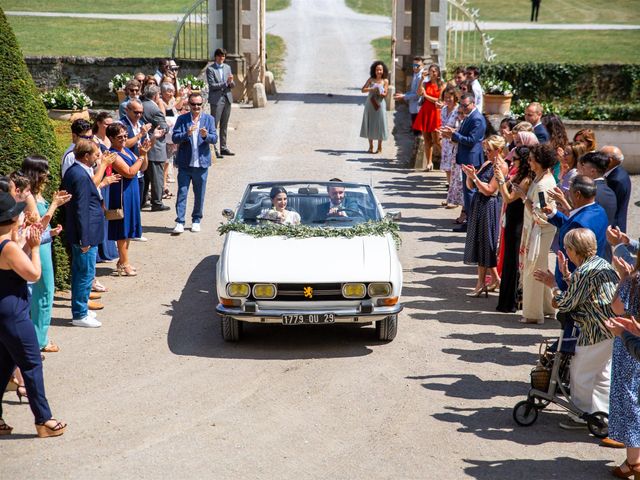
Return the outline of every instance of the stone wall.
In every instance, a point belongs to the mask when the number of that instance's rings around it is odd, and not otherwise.
[[[592,121],[570,120],[563,120],[570,140],[578,130],[586,128],[592,129],[595,133],[598,146],[612,145],[620,148],[625,156],[624,167],[630,174],[640,174],[640,122],[610,121]]]
[[[95,57],[67,57],[31,56],[24,59],[37,86],[44,90],[53,88],[61,84],[80,87],[94,102],[94,108],[114,108],[117,104],[117,95],[109,92],[108,83],[117,73],[133,73],[141,71],[147,74],[153,74],[156,70],[160,58],[127,58]],[[208,62],[203,61],[188,61],[184,60],[176,62],[181,68],[178,75],[182,76],[190,74],[203,78],[204,70]]]

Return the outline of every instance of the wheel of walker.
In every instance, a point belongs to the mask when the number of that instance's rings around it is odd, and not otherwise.
[[[591,434],[598,438],[604,438],[608,436],[608,414],[602,411],[598,411],[591,414],[587,417],[587,426]]]
[[[531,426],[537,420],[538,414],[538,408],[536,408],[535,404],[529,400],[523,400],[516,404],[513,410],[513,418],[516,423],[521,426]]]

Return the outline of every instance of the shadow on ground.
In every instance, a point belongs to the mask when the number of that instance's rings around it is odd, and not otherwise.
[[[600,478],[610,478],[609,468],[604,460],[588,460],[565,457],[559,457],[554,459],[540,460],[522,458],[518,459],[494,460],[487,460],[463,459],[466,463],[472,465],[464,469],[466,475],[479,480],[506,480],[521,479],[544,480],[554,478],[566,480],[582,480]]]
[[[213,255],[202,260],[193,270],[186,283],[178,300],[171,302],[166,313],[172,317],[168,335],[168,346],[172,353],[179,355],[236,359],[293,359],[350,357],[368,355],[372,350],[368,346],[382,344],[375,338],[375,329],[371,326],[360,325],[296,326],[245,324],[242,339],[239,343],[227,343],[222,339],[220,329],[220,320],[215,311],[217,300],[215,278],[215,267],[219,256]]]

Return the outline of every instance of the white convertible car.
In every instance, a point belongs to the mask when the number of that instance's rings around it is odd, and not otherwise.
[[[399,212],[389,212],[387,216],[368,185],[338,182],[257,182],[248,186],[236,212],[225,208],[223,215],[230,221],[219,228],[226,236],[217,267],[217,292],[219,300],[216,310],[221,317],[223,339],[237,342],[241,336],[243,322],[284,324],[289,325],[375,322],[378,340],[391,341],[396,335],[398,314],[401,310],[402,268],[397,255],[397,226],[391,222],[399,217]]]

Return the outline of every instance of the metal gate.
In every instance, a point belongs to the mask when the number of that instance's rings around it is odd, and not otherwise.
[[[471,7],[467,5],[467,0],[448,0],[447,29],[447,42],[446,63],[475,63],[482,60],[489,62],[495,60],[496,55],[491,48],[492,38],[482,31],[478,23],[479,15],[479,10]]]
[[[200,60],[209,60],[210,31],[209,26],[209,1],[214,2],[217,0],[198,0],[183,17],[178,26],[174,38],[171,57],[177,59]]]

